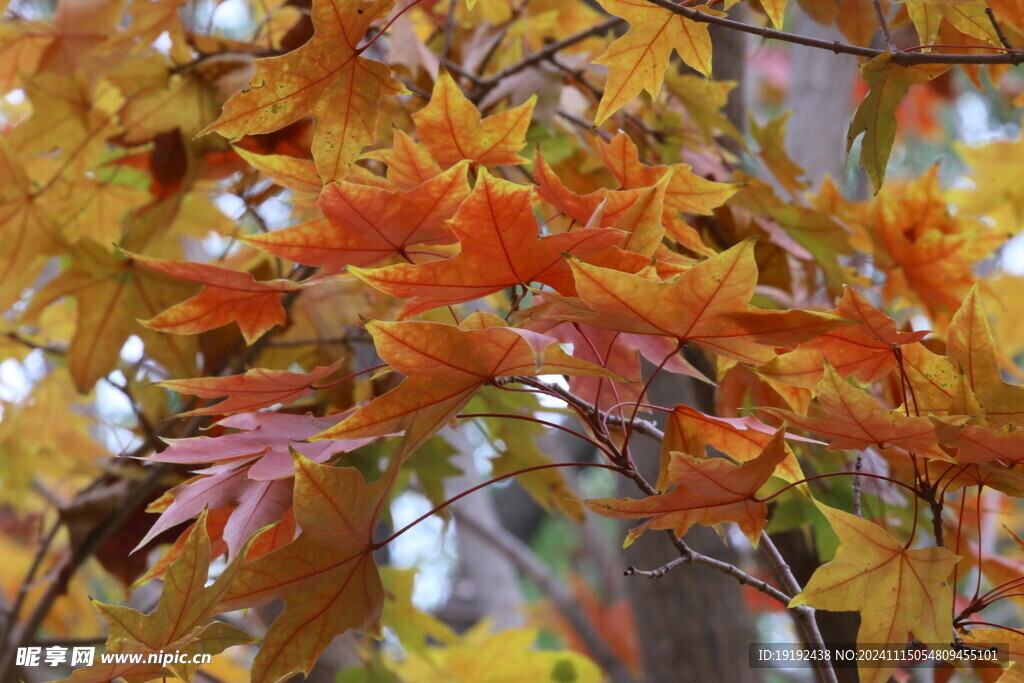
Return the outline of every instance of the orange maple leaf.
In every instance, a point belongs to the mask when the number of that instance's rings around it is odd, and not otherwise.
[[[333,373],[341,366],[341,360],[327,366],[317,367],[309,373],[297,373],[288,371],[253,368],[242,374],[224,376],[162,381],[160,385],[179,393],[193,395],[204,399],[227,398],[219,403],[185,412],[180,416],[209,415],[228,415],[255,411],[277,404],[288,404],[307,396],[315,390],[314,384]]]
[[[665,489],[670,483],[669,468],[673,451],[700,457],[706,456],[708,445],[741,463],[756,459],[767,446],[776,430],[752,416],[741,418],[722,418],[709,415],[684,405],[677,405],[667,419],[662,447],[661,467],[656,485],[658,489]],[[785,457],[780,463],[775,474],[789,483],[804,479],[801,468],[789,446],[784,443]],[[805,440],[787,433],[786,438]]]
[[[763,364],[775,356],[774,347],[794,345],[849,322],[829,314],[799,310],[781,311],[756,309],[748,305],[757,283],[757,268],[754,260],[752,240],[747,240],[690,268],[673,280],[662,282],[631,274],[590,265],[574,259],[570,262],[579,296],[594,313],[576,313],[572,318],[589,324],[632,333],[668,336],[682,342],[691,340],[715,353],[747,363]]]
[[[517,153],[526,145],[525,136],[528,129],[536,99],[536,94],[522,105],[482,119],[479,111],[465,96],[448,73],[443,71],[439,74],[428,105],[413,115],[420,141],[427,148],[438,163],[446,167],[467,159],[486,167],[521,164],[528,161]]]
[[[625,519],[649,518],[646,522],[630,530],[623,544],[627,547],[647,529],[670,529],[680,538],[696,523],[706,526],[734,521],[755,546],[767,520],[767,504],[756,499],[755,495],[786,457],[784,430],[780,429],[768,442],[757,457],[739,466],[724,458],[708,458],[673,452],[667,469],[667,482],[675,487],[667,492],[640,499],[620,498],[591,499],[584,501],[590,509],[604,516]]]
[[[1012,424],[998,429],[992,429],[975,425],[967,425],[960,429],[953,444],[958,447],[957,460],[962,463],[976,463],[1000,460],[1006,463],[1017,464],[1024,460],[1024,429]]]
[[[947,320],[950,313],[958,308],[977,279],[974,270],[974,263],[987,257],[1009,237],[975,218],[951,213],[939,183],[936,165],[930,171],[914,182],[888,187],[881,191],[862,220],[866,232],[873,243],[876,266],[890,275],[883,291],[888,301],[906,298],[919,301],[933,320]]]
[[[918,341],[928,335],[929,331],[899,332],[893,320],[870,304],[864,297],[851,288],[847,287],[833,314],[862,323],[832,330],[803,344],[796,350],[779,356],[758,370],[760,374],[791,385],[811,389],[821,381],[825,358],[842,377],[853,377],[863,383],[875,382],[889,373],[898,364],[894,345],[901,346]]]
[[[582,196],[566,187],[556,173],[548,164],[538,147],[534,162],[534,177],[540,198],[564,213],[576,223],[593,227],[611,227],[634,203],[642,193],[644,189],[618,190],[602,188]],[[600,208],[597,224],[590,221]]]
[[[479,311],[463,321],[459,327],[429,322],[369,322],[366,327],[374,339],[377,352],[384,361],[407,377],[398,387],[368,403],[336,426],[318,435],[314,439],[353,439],[406,431],[400,454],[408,455],[448,422],[484,383],[499,377],[548,374],[601,376],[622,379],[601,367],[565,354],[553,338],[530,331],[508,327],[502,319]]]
[[[941,440],[933,422],[927,418],[907,416],[903,411],[886,409],[873,397],[865,391],[850,384],[826,361],[823,378],[818,386],[817,398],[828,417],[803,416],[792,412],[769,408],[764,411],[783,418],[800,428],[831,441],[828,450],[862,450],[873,446],[880,447],[895,446],[918,454],[947,460],[951,459],[936,444]]]
[[[368,266],[397,255],[407,258],[407,248],[417,244],[436,244],[453,242],[455,237],[445,223],[469,194],[466,172],[467,162],[463,162],[407,191],[393,191],[348,182],[332,183],[325,186],[318,202],[326,218],[260,235],[243,238],[245,242],[273,255],[306,265],[323,267],[325,273],[335,273],[348,266]]]
[[[426,149],[397,127],[394,131],[392,147],[388,149],[368,151],[363,158],[379,160],[387,165],[386,179],[399,189],[408,190],[442,173],[441,167]]]
[[[142,323],[151,329],[179,334],[196,334],[237,321],[246,343],[251,344],[274,326],[285,324],[287,317],[281,299],[281,295],[299,290],[303,285],[289,280],[256,281],[251,274],[205,264],[158,259],[125,252],[132,259],[165,274],[205,285],[199,294],[168,309]]]
[[[680,218],[679,212],[701,215],[709,215],[717,208],[721,206],[740,189],[738,185],[716,182],[697,176],[687,164],[681,164],[648,166],[639,159],[639,151],[635,144],[627,135],[620,133],[609,142],[598,140],[598,149],[607,167],[620,183],[620,192],[654,185],[663,180],[668,182],[664,198],[663,221],[666,232],[682,246],[697,254],[712,255],[713,251],[705,245],[697,232]]]
[[[377,115],[377,103],[382,96],[403,94],[405,89],[385,64],[363,57],[359,44],[372,22],[387,15],[395,0],[317,0],[313,3],[312,18],[315,33],[308,43],[287,54],[255,61],[256,71],[250,82],[250,89],[235,94],[225,105],[222,115],[202,132],[217,132],[234,141],[246,135],[271,133],[311,114],[317,121],[311,150],[321,178],[325,183],[343,179],[348,167],[373,140]]]
[[[352,267],[349,271],[375,288],[396,297],[413,299],[402,309],[400,317],[405,318],[432,308],[473,300],[513,285],[540,282],[568,295],[574,293],[572,276],[563,256],[564,252],[585,256],[621,241],[624,235],[617,231],[584,229],[542,237],[533,210],[534,189],[493,177],[486,170],[481,172],[474,189],[449,224],[463,248],[454,258],[416,265],[402,264],[371,270]]]

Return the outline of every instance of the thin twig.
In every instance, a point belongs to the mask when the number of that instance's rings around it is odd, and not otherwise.
[[[891,54],[895,54],[899,51],[894,41],[887,22],[880,0],[872,0],[872,3],[878,25],[882,33],[886,45]]]
[[[857,476],[851,477],[853,513],[858,517],[862,517],[862,495],[863,481],[861,477]],[[863,454],[858,452],[855,460],[854,467],[854,472],[861,472],[863,465]]]
[[[516,376],[513,381],[541,389],[549,393],[554,394],[585,414],[594,415],[601,418],[605,424],[623,425],[628,421],[620,416],[605,413],[599,410],[593,405],[559,386],[543,382],[532,377],[522,376]],[[657,440],[664,440],[664,432],[652,422],[641,420],[633,420],[633,430]]]
[[[23,336],[15,331],[7,331],[4,336],[14,342],[22,345],[34,350],[39,350],[56,355],[66,355],[67,349],[63,347],[50,346],[33,341]]]
[[[986,6],[985,11],[1000,41],[1005,48],[1010,49],[1014,49],[1012,45],[1007,38],[996,18],[992,9]]]
[[[634,567],[627,568],[624,572],[624,576],[639,576],[649,578],[659,578],[663,576],[676,566],[683,564],[696,564],[708,567],[725,574],[737,580],[740,584],[750,586],[775,600],[785,606],[793,598],[768,583],[749,574],[729,563],[700,553],[692,549],[681,539],[676,538],[672,532],[668,532],[681,556],[654,570],[640,570]]]
[[[612,139],[612,135],[608,132],[600,128],[596,128],[590,123],[566,111],[559,109],[556,114],[561,117],[587,131],[599,135],[606,143]]]
[[[470,98],[476,100],[503,80],[522,71],[531,66],[545,60],[566,48],[594,36],[600,35],[621,26],[626,25],[622,19],[613,18],[560,40],[551,43],[541,50],[506,68],[481,82]]]

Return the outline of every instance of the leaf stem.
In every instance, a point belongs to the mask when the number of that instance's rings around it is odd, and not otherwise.
[[[466,419],[482,417],[516,419],[535,423],[561,430],[577,437],[592,444],[608,456],[614,462],[616,457],[615,453],[610,451],[607,447],[582,433],[557,423],[530,416],[501,413],[464,413],[456,416],[460,419],[466,418]]]
[[[753,500],[765,503],[772,500],[788,490],[804,483],[820,479],[838,476],[867,477],[885,481],[903,487],[915,495],[915,497],[922,497],[921,492],[906,483],[887,476],[861,471],[840,471],[836,472],[826,473],[810,476],[790,483],[769,495],[763,498],[754,497]]]
[[[606,469],[626,474],[625,468],[601,463],[575,462],[567,462],[565,463],[550,463],[525,468],[496,477],[468,489],[447,500],[411,522],[382,541],[376,542],[369,547],[374,550],[382,548],[420,523],[461,499],[479,490],[504,480],[523,474],[535,471],[564,467],[590,467]]]
[[[338,385],[364,374],[388,367],[387,363],[376,365],[327,383],[318,385],[316,384],[310,384],[309,387],[316,390],[320,390],[330,388]]]
[[[404,14],[423,0],[413,0],[393,16],[378,32],[373,35],[367,43],[355,50],[355,55],[360,55],[374,44],[382,35],[386,33],[391,26]]]

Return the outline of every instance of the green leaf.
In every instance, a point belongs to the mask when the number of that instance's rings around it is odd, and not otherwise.
[[[896,108],[911,86],[927,82],[947,71],[948,65],[931,64],[906,67],[894,63],[888,51],[861,65],[862,76],[869,88],[869,92],[858,108],[851,123],[847,138],[847,153],[857,137],[864,133],[861,151],[861,162],[876,192],[881,188],[896,131]]]

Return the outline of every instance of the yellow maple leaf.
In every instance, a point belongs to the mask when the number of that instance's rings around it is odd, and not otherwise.
[[[609,73],[606,87],[595,117],[595,125],[599,125],[643,90],[655,97],[660,92],[673,48],[685,63],[707,77],[711,75],[711,43],[707,24],[696,22],[641,0],[599,0],[602,7],[611,14],[625,19],[630,25],[630,30],[622,37],[618,39],[595,61],[608,67]]]
[[[794,597],[789,606],[806,605],[830,611],[856,611],[861,613],[857,644],[906,643],[911,633],[924,643],[947,643],[952,635],[951,591],[946,582],[959,557],[944,547],[907,549],[878,525],[849,513],[816,503],[840,539],[840,545],[833,560],[817,569],[801,593]],[[860,679],[862,683],[879,683],[888,680],[894,667],[861,668]]]

